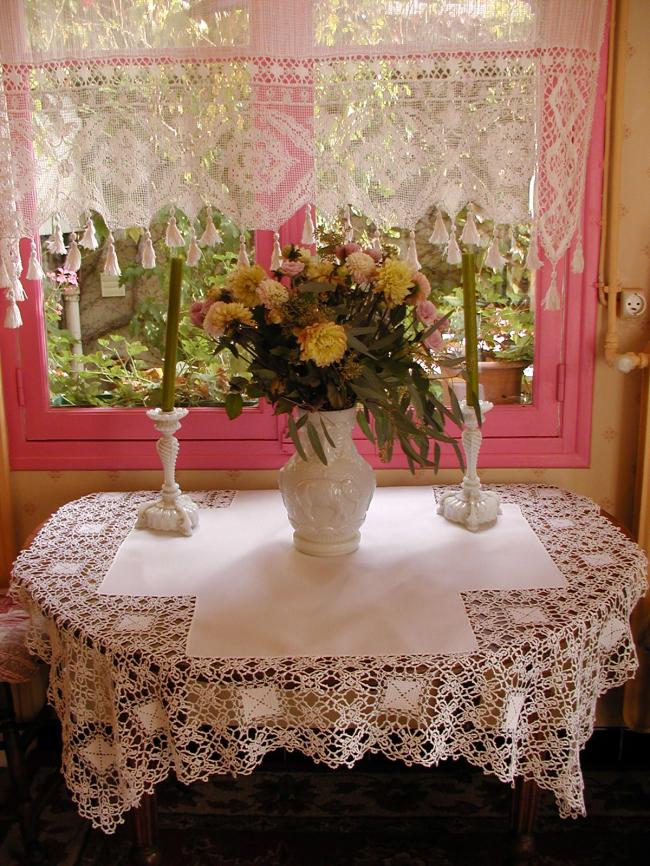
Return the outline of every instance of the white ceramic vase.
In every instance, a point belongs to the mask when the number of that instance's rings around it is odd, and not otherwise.
[[[312,448],[305,425],[298,432],[308,460],[303,460],[297,452],[293,454],[279,474],[279,485],[294,533],[294,546],[300,552],[316,556],[332,556],[350,553],[358,548],[360,540],[360,528],[363,523],[376,486],[374,472],[358,452],[352,438],[356,412],[354,408],[338,411],[310,413],[310,421],[318,430],[328,463],[324,465]],[[322,432],[321,419],[325,424],[330,437],[335,444],[333,449]]]

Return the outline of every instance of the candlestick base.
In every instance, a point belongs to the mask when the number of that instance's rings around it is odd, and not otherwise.
[[[180,420],[187,415],[188,410],[176,408],[169,411],[155,409],[148,411],[147,415],[153,422],[156,428],[162,434],[156,445],[163,466],[164,478],[160,497],[153,502],[147,503],[140,507],[135,528],[145,528],[178,533],[189,536],[199,523],[198,506],[187,496],[182,494],[179,486],[175,480],[175,467],[180,444],[173,434],[180,428]]]
[[[450,490],[442,494],[437,512],[449,520],[463,525],[471,531],[477,531],[479,528],[493,526],[501,512],[499,498],[495,492],[483,490],[476,470],[482,437],[474,408],[462,400],[460,404],[464,420],[462,439],[467,461],[467,472],[464,477],[460,490]],[[488,401],[479,400],[482,417],[493,408],[493,404]]]

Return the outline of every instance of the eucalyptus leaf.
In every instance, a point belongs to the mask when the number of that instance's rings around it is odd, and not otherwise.
[[[295,422],[291,414],[288,414],[288,432],[297,452],[301,458],[306,461],[307,460],[307,456],[302,444]]]
[[[375,357],[365,345],[356,337],[348,332],[347,335],[347,342],[349,347],[358,351],[362,354],[367,356],[371,358]]]
[[[319,459],[324,465],[328,464],[327,458],[318,434],[318,432],[311,421],[307,421],[306,429],[309,440],[312,447]]]
[[[322,430],[325,437],[327,441],[332,448],[336,447],[334,442],[327,428],[327,424],[323,418],[321,417],[320,421]]]
[[[360,428],[366,437],[370,442],[374,444],[376,440],[365,414],[363,410],[358,410],[356,417],[357,422]]]

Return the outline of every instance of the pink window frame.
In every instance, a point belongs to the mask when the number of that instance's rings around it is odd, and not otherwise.
[[[570,273],[571,249],[559,264],[557,277],[566,288],[562,313],[544,311],[540,302],[551,274],[548,265],[538,273],[535,371],[532,407],[497,406],[486,419],[480,465],[486,467],[584,467],[589,465],[597,298],[595,289],[600,231],[606,75],[606,42],[602,52],[593,132],[587,170],[583,220],[584,274]],[[0,348],[11,467],[15,470],[72,469],[143,469],[160,467],[154,447],[155,432],[143,409],[89,408],[54,408],[49,405],[46,334],[43,325],[41,285],[36,281],[24,281],[28,299],[22,306],[24,324],[21,329],[0,331]],[[182,423],[179,467],[187,469],[274,469],[282,465],[293,448],[286,438],[286,418],[274,416],[269,405],[246,408],[240,418],[231,423],[222,409],[194,408]],[[390,464],[381,464],[371,443],[358,433],[358,448],[375,468],[406,468],[406,459],[398,452]],[[304,219],[304,208],[281,228],[281,243],[299,242]],[[256,259],[268,267],[272,243],[271,232],[256,232]],[[457,465],[451,449],[443,450],[442,467]],[[22,263],[27,262],[31,245],[26,239],[21,242]]]

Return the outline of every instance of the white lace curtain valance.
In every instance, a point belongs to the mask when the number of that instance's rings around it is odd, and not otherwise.
[[[91,211],[100,212],[109,227],[146,226],[162,207],[178,207],[192,220],[204,219],[205,207],[217,208],[244,228],[276,229],[306,203],[332,215],[346,202],[382,225],[411,227],[434,207],[452,216],[468,204],[498,224],[531,221],[543,255],[554,264],[567,251],[580,219],[606,0],[218,0],[134,0],[120,5],[108,0],[4,0],[0,5],[0,58],[3,64],[0,103],[0,284],[19,295],[16,239],[33,236],[47,219],[61,217],[74,226],[82,225]]]

